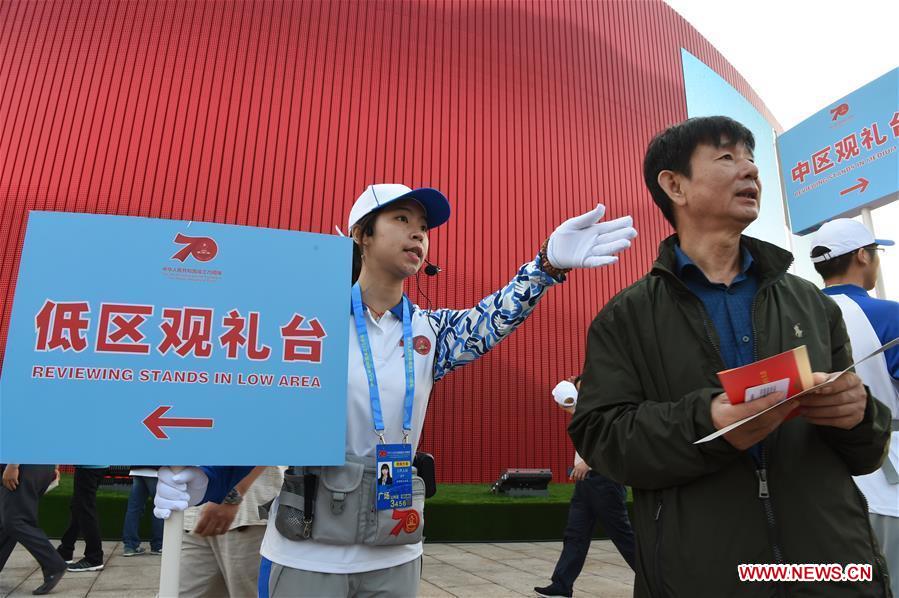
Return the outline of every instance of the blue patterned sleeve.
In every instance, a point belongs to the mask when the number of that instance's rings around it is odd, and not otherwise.
[[[523,265],[505,287],[481,300],[475,307],[463,310],[439,309],[428,314],[437,331],[434,379],[438,380],[453,370],[482,356],[519,326],[531,313],[547,288],[564,280],[557,280],[542,270],[537,259]]]

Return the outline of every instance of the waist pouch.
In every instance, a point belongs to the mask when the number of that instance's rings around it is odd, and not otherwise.
[[[413,472],[412,483],[412,508],[376,511],[375,504],[376,482],[376,458],[347,455],[344,466],[292,468],[285,474],[275,520],[276,529],[286,539],[294,541],[312,540],[328,544],[345,545],[359,544],[377,546],[412,544],[422,541],[425,482]],[[304,474],[317,476],[314,505],[311,515],[311,534],[306,515],[305,488],[309,487],[308,481],[304,481]]]

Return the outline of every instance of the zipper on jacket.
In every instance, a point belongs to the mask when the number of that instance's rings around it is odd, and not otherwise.
[[[752,326],[753,340],[753,357],[754,361],[758,361],[758,337],[756,321],[756,311],[759,293],[761,289],[758,289],[751,305],[751,309],[750,322]]]
[[[696,295],[691,293],[695,300],[701,316],[704,330],[706,331],[707,337],[721,366],[721,369],[725,369],[726,365],[723,360],[719,344],[715,342],[711,331],[714,325],[702,300]]]
[[[767,463],[768,459],[768,447],[763,439],[761,443],[760,459],[757,465],[756,475],[759,481],[759,489],[758,498],[762,500],[769,528],[771,545],[777,564],[783,564],[783,558],[781,549],[777,542],[777,527],[769,492]],[[758,338],[756,320],[756,311],[759,294],[758,290],[751,305],[751,323],[753,327],[753,359],[758,362]]]
[[[708,316],[707,311],[703,318],[703,325],[707,333],[707,337],[715,352],[723,364],[723,359],[721,356],[720,346],[716,344],[713,338],[709,325],[715,326]],[[704,305],[703,307],[703,311],[705,311]]]
[[[768,484],[767,457],[767,447],[763,442],[761,450],[760,462],[756,471],[756,475],[759,481],[759,486],[758,497],[762,502],[765,513],[769,534],[769,540],[774,556],[775,564],[784,564],[783,553],[777,539],[777,525]],[[786,588],[782,582],[776,582],[778,596],[786,596]]]
[[[761,481],[766,474],[766,469],[759,469],[757,472],[760,478],[760,482],[759,499],[762,500],[770,535],[771,544],[775,559],[776,564],[784,564],[782,551],[776,539],[776,533],[777,529],[775,516],[772,507],[767,485],[767,481]]]
[[[756,474],[759,479],[759,499],[762,501],[770,534],[770,539],[775,559],[776,564],[783,564],[784,562],[782,550],[777,541],[777,525],[768,485],[767,472],[767,447],[763,444],[761,452],[761,462]]]
[[[759,480],[759,499],[765,499],[770,498],[767,479],[767,469],[761,468],[756,470],[756,474]]]
[[[662,507],[662,500],[660,496],[657,509],[655,514],[656,536],[653,564],[656,590],[653,594],[658,598],[662,598],[665,594],[663,588],[662,581],[661,562],[660,564],[661,552],[662,530],[662,523],[660,518]]]

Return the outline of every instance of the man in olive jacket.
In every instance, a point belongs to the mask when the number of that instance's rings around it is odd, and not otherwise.
[[[886,407],[871,396],[854,373],[844,375],[818,393],[786,403],[709,443],[694,445],[695,440],[780,402],[785,395],[770,395],[751,402],[731,405],[715,373],[806,345],[816,384],[853,361],[839,307],[810,283],[786,272],[793,259],[788,251],[741,234],[758,216],[761,188],[753,159],[754,137],[744,126],[723,116],[689,119],[662,132],[649,144],[643,172],[653,198],[678,233],[664,241],[650,272],[607,304],[590,326],[580,400],[569,431],[577,449],[592,468],[634,489],[634,525],[637,542],[636,596],[668,597],[783,596],[889,596],[888,575],[868,521],[866,503],[850,477],[878,469],[889,443],[890,415]],[[740,581],[739,564],[820,564],[870,564],[872,582]]]

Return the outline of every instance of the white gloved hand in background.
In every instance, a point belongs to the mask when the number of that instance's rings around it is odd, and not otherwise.
[[[590,268],[603,266],[615,263],[618,259],[615,254],[631,246],[630,240],[637,236],[637,232],[632,226],[632,216],[626,216],[607,222],[599,222],[605,213],[605,206],[598,203],[595,209],[585,214],[567,220],[558,226],[549,239],[546,256],[551,266],[559,269]]]
[[[563,407],[573,407],[576,405],[578,393],[576,386],[570,380],[563,380],[556,385],[552,391],[552,395],[557,404]]]
[[[154,515],[161,519],[167,519],[173,511],[182,511],[201,502],[205,495],[208,484],[208,476],[198,467],[186,467],[177,473],[168,467],[161,467],[158,472],[158,479],[156,493],[154,500]]]

